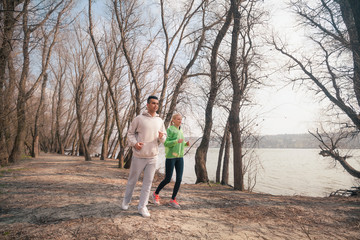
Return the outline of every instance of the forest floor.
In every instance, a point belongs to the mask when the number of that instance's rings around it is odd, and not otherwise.
[[[161,193],[161,206],[156,206],[150,201],[148,208],[151,214],[151,218],[144,218],[138,214],[137,209],[141,185],[140,180],[135,189],[132,203],[126,212],[120,207],[127,181],[128,170],[117,168],[117,161],[113,160],[101,161],[97,159],[87,162],[83,158],[44,154],[35,159],[24,160],[14,165],[0,168],[0,239],[199,239],[360,239],[360,197],[323,197],[282,196],[234,191],[229,187],[218,185],[196,184],[182,184],[177,199],[181,206],[180,210],[172,208],[167,204],[171,197],[173,182],[165,187]],[[162,178],[158,174],[154,179],[153,191]]]

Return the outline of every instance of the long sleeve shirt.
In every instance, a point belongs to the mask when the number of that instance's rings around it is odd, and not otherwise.
[[[186,144],[185,139],[182,143],[178,143],[179,138],[180,139],[184,139],[183,132],[182,130],[172,125],[167,130],[167,137],[164,143],[165,147],[165,154],[167,159],[178,158],[180,158],[184,156],[184,148]]]
[[[130,125],[128,132],[128,145],[133,148],[133,156],[140,158],[152,158],[158,155],[159,151],[158,147],[160,143],[164,143],[166,138],[166,132],[164,124],[162,119],[157,114],[153,117],[146,111],[134,118],[134,119]],[[141,142],[144,144],[141,150],[138,150],[134,147],[137,142]],[[159,131],[164,133],[163,137],[159,140]]]

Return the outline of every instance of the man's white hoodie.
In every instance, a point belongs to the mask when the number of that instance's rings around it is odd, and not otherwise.
[[[153,117],[146,111],[141,114],[134,118],[134,119],[130,125],[128,132],[128,144],[132,147],[133,151],[133,155],[138,158],[153,158],[157,156],[159,152],[158,148],[160,143],[164,143],[166,139],[166,131],[163,120],[157,114]],[[141,142],[144,144],[141,150],[136,150],[135,145],[137,142]],[[163,132],[163,137],[159,140],[159,132]]]

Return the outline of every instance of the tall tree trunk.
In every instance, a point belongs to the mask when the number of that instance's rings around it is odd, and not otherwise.
[[[109,90],[107,90],[105,96],[105,120],[104,133],[102,145],[100,160],[104,160],[108,158],[109,143],[110,129],[110,121],[109,102]],[[109,85],[108,88],[110,87]]]
[[[26,128],[25,107],[25,98],[24,96],[20,96],[18,97],[17,108],[17,128],[15,140],[13,147],[13,148],[9,157],[9,162],[14,163],[19,160],[20,160],[23,155],[24,157],[25,151],[25,140]]]
[[[2,3],[4,20],[4,24],[2,30],[2,42],[0,48],[0,159],[4,165],[7,163],[9,154],[9,147],[10,143],[9,130],[10,123],[8,115],[11,112],[9,111],[11,98],[14,91],[15,80],[15,76],[13,66],[11,54],[12,49],[13,35],[16,21],[17,21],[14,15],[15,11],[15,7],[20,3],[19,1],[7,0],[3,0]],[[10,70],[9,71],[9,82],[7,86],[6,82],[6,69]]]
[[[348,31],[350,42],[350,49],[353,53],[353,61],[354,69],[353,78],[354,90],[357,101],[360,107],[360,0],[336,0],[339,4],[344,22]]]
[[[33,158],[38,157],[39,153],[39,142],[38,127],[38,123],[44,100],[44,98],[48,75],[46,74],[44,74],[43,82],[42,85],[41,90],[41,94],[37,111],[35,117],[34,129],[34,133],[32,145],[32,149],[31,154]]]
[[[30,31],[28,28],[28,15],[27,8],[30,1],[25,1],[23,8],[23,22],[22,24],[24,36],[23,43],[23,66],[19,84],[18,85],[18,90],[17,109],[16,107],[17,115],[17,127],[15,141],[11,153],[9,157],[9,162],[13,163],[20,159],[25,153],[25,147],[26,125],[26,110],[25,112],[26,106],[26,82],[28,77],[29,69],[29,51],[30,35]]]
[[[241,133],[239,124],[240,122],[239,116],[240,112],[240,105],[242,94],[239,77],[237,73],[237,62],[238,42],[240,30],[240,14],[239,10],[240,0],[231,0],[231,6],[230,10],[233,14],[234,20],[234,24],[232,34],[231,51],[230,58],[228,62],[230,69],[230,75],[233,88],[233,95],[230,113],[229,118],[229,124],[232,140],[233,149],[234,173],[234,189],[242,191],[244,190],[242,159],[242,152]]]
[[[221,171],[221,167],[223,155],[225,144],[225,136],[223,136],[221,140],[220,148],[219,150],[217,166],[216,173],[216,183],[220,183]],[[225,135],[225,132],[224,133]]]
[[[129,169],[131,165],[132,156],[133,152],[132,153],[132,148],[130,148],[128,152],[126,154],[124,160],[125,164],[124,167],[125,169]]]
[[[224,185],[228,185],[229,183],[229,172],[230,154],[230,149],[231,145],[230,140],[230,134],[229,130],[227,130],[225,142],[225,151],[223,165],[222,177],[221,184]]]
[[[59,84],[58,89],[58,97],[56,110],[55,125],[55,139],[56,145],[55,143],[56,148],[56,152],[63,155],[64,153],[64,146],[61,135],[60,128],[60,121],[62,112],[63,104],[63,95],[62,93],[63,89],[61,76],[60,79],[58,81]]]
[[[125,154],[125,149],[124,147],[120,147],[120,149],[119,153],[117,157],[118,161],[118,167],[120,168],[124,168]]]
[[[77,146],[78,138],[77,140],[78,135],[78,131],[76,131],[75,135],[74,133],[74,138],[72,143],[72,147],[71,154],[72,156],[76,156],[77,154]]]
[[[91,161],[91,158],[86,144],[85,141],[83,134],[83,132],[81,120],[81,114],[78,114],[77,118],[78,120],[78,131],[79,139],[78,144],[79,148],[79,156],[83,156],[85,157],[85,161]]]
[[[223,155],[224,149],[225,147],[226,137],[229,131],[228,128],[228,120],[227,122],[224,131],[224,133],[222,137],[219,151],[217,167],[216,174],[216,183],[218,183],[220,182],[221,172],[221,167]]]
[[[201,143],[200,144],[196,151],[195,158],[195,163],[196,183],[204,182],[208,182],[208,177],[206,167],[206,160],[212,128],[212,112],[219,86],[219,83],[217,79],[217,56],[220,45],[231,23],[232,19],[232,14],[230,10],[227,15],[226,19],[215,40],[214,45],[212,49],[211,61],[210,65],[211,69],[211,82],[209,96],[207,104],[205,111],[205,123],[204,130]]]
[[[31,34],[44,25],[52,14],[63,4],[63,0],[56,3],[49,11],[44,14],[42,19],[37,23],[32,22],[33,19],[28,18],[35,13],[29,13],[28,8],[30,4],[30,0],[24,0],[22,14],[22,26],[23,38],[22,45],[23,65],[19,83],[18,86],[17,115],[17,132],[14,145],[9,160],[10,162],[14,162],[22,156],[25,152],[26,120],[26,105],[27,101],[32,95],[41,81],[49,63],[52,49],[56,41],[56,37],[59,25],[61,21],[61,17],[64,12],[70,5],[71,1],[67,2],[62,10],[58,13],[56,25],[48,34],[50,35],[43,34],[44,41],[42,53],[42,68],[40,74],[28,91],[27,88],[27,82],[29,73],[30,53],[33,49],[30,48],[30,42]],[[52,43],[47,47],[47,39],[52,34],[54,35]]]
[[[89,153],[88,148],[85,142],[84,135],[82,117],[82,106],[84,90],[85,86],[84,85],[84,75],[82,75],[81,77],[80,75],[79,83],[77,83],[76,94],[75,99],[78,128],[79,142],[79,155],[82,156],[81,154],[83,154],[85,158],[85,161],[91,161],[91,158]]]

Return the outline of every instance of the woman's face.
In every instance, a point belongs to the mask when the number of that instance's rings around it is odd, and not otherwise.
[[[178,115],[177,115],[173,118],[173,122],[176,127],[179,127],[180,126],[182,121],[182,117]]]

